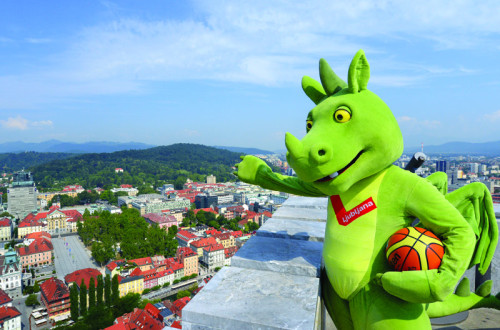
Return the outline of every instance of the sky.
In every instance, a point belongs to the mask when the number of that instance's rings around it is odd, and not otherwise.
[[[363,49],[370,64],[371,76],[368,87],[389,105],[400,125],[407,146],[434,145],[452,141],[483,142],[500,140],[500,1],[324,1],[204,0],[38,1],[5,0],[0,2],[0,143],[12,141],[39,142],[54,139],[69,142],[105,141],[126,142],[133,141],[156,145],[168,145],[180,142],[225,146],[251,147],[269,150],[283,150],[285,131],[300,138],[304,137],[306,115],[315,106],[303,93],[300,82],[304,74],[319,80],[318,61],[324,57],[340,77],[346,80],[349,63],[357,50]]]

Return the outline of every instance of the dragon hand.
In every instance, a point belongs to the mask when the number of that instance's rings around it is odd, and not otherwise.
[[[271,170],[267,164],[261,159],[250,155],[241,156],[242,161],[235,165],[238,171],[233,174],[237,175],[240,180],[252,184],[257,184],[257,174],[260,167],[265,167]]]
[[[416,303],[427,303],[444,300],[448,295],[452,293],[456,284],[452,276],[445,272],[438,272],[437,269],[424,271],[406,271],[400,272],[392,271],[381,274],[377,274],[374,281],[383,287],[385,291],[405,301]]]

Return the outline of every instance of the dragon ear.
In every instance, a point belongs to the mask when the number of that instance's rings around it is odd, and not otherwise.
[[[319,67],[320,77],[322,85],[328,96],[330,96],[336,93],[347,86],[347,84],[335,74],[325,59],[321,58],[319,63]]]
[[[302,87],[307,96],[316,104],[320,103],[326,96],[326,94],[323,88],[319,82],[312,78],[308,76],[304,76],[302,79]]]
[[[368,79],[369,81],[370,73],[369,64],[366,58],[363,50],[359,50],[354,57],[350,65],[348,75],[348,87],[352,93],[358,93],[359,91],[367,89]]]

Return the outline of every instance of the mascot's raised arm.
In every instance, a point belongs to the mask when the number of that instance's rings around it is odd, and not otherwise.
[[[317,105],[306,115],[306,136],[301,141],[290,134],[286,133],[287,160],[298,176],[290,177],[274,173],[261,159],[246,155],[237,166],[237,175],[243,181],[270,189],[305,196],[329,196],[329,201],[323,253],[326,275],[322,280],[323,299],[338,329],[430,329],[429,317],[443,316],[478,307],[500,308],[500,299],[490,295],[491,282],[487,282],[474,293],[469,292],[467,280],[460,284],[455,294],[452,293],[465,270],[477,263],[484,274],[492,259],[498,239],[498,229],[490,195],[485,186],[478,183],[471,184],[448,194],[446,173],[438,172],[425,179],[391,164],[401,156],[403,149],[403,138],[397,122],[389,108],[379,97],[367,89],[370,71],[364,52],[360,49],[350,63],[347,84],[335,74],[324,59],[320,60],[320,82],[306,76],[301,82],[306,95]],[[429,230],[440,238],[444,246],[444,254],[439,269],[407,271],[393,271],[386,258],[386,246],[389,239],[396,231],[411,226],[417,217],[420,222],[419,227]]]

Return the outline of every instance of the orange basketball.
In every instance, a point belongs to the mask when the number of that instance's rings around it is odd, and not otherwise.
[[[387,243],[386,250],[386,256],[392,268],[397,271],[420,270],[427,270],[439,268],[444,252],[444,247],[440,239],[427,229],[416,227],[407,227],[399,230],[391,236]]]

